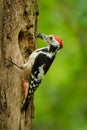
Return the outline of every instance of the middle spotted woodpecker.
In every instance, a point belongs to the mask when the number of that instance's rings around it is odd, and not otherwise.
[[[25,98],[23,102],[23,104],[21,110],[22,111],[26,111],[30,102],[30,100],[32,95],[39,85],[44,77],[44,76],[50,67],[55,58],[56,55],[58,51],[59,50],[63,47],[63,43],[61,39],[59,37],[52,35],[38,34],[38,36],[36,37],[43,39],[47,44],[47,46],[36,50],[33,52],[32,53],[29,57],[29,58],[28,62],[22,65],[17,65],[13,62],[9,60],[11,62],[15,65],[17,66],[24,71],[24,79],[25,81],[23,85],[26,89],[25,90]]]

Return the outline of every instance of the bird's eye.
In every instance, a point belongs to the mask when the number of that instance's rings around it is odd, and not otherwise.
[[[52,40],[52,37],[50,37],[50,40]]]

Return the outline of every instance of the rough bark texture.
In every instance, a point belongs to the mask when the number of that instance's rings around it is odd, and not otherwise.
[[[6,58],[11,57],[15,63],[20,64],[27,61],[27,58],[35,48],[35,43],[37,32],[37,24],[38,18],[37,20],[38,14],[38,0],[0,0],[0,130],[31,130],[32,126],[32,119],[34,115],[33,116],[34,109],[33,102],[32,100],[31,102],[28,111],[25,113],[21,114],[20,110],[22,102],[23,97],[21,85],[21,80],[22,72],[17,68],[13,66],[7,66],[6,59]],[[33,100],[33,96],[32,99]]]

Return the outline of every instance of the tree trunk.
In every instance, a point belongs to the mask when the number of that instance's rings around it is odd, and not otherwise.
[[[0,130],[31,130],[32,126],[32,119],[34,115],[33,113],[34,111],[33,100],[33,96],[31,103],[30,103],[28,111],[22,114],[21,113],[20,108],[21,110],[21,106],[23,99],[23,97],[21,85],[21,81],[22,73],[18,68],[11,65],[7,64],[6,58],[7,58],[11,57],[15,63],[20,64],[21,64],[24,62],[26,62],[28,57],[35,48],[35,44],[37,32],[38,10],[38,0],[0,0]]]

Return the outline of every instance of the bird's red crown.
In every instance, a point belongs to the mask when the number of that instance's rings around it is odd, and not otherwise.
[[[53,37],[59,42],[61,47],[63,46],[63,42],[62,41],[59,37],[55,36]]]

